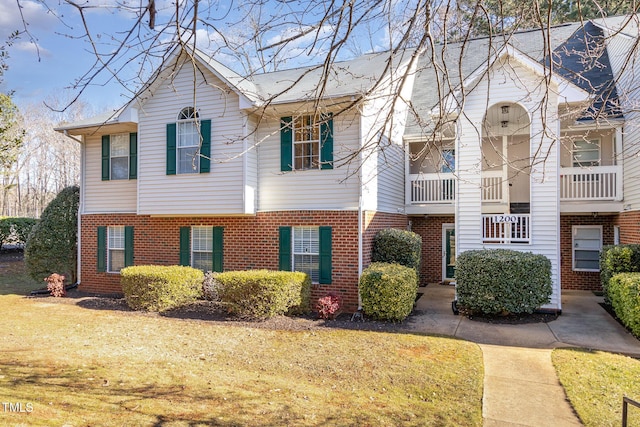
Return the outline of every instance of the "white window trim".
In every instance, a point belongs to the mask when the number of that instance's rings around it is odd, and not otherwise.
[[[107,266],[106,271],[109,273],[119,273],[121,270],[111,270],[111,251],[121,251],[123,255],[123,259],[124,261],[126,247],[125,236],[125,226],[107,226]],[[111,237],[115,229],[121,230],[122,234],[122,248],[116,247],[111,247]],[[125,266],[123,261],[123,269]]]
[[[572,246],[572,271],[593,272],[599,272],[601,268],[595,269],[576,268],[576,262],[575,255],[576,247],[575,238],[576,234],[576,230],[581,229],[599,229],[600,233],[600,239],[598,252],[602,251],[603,241],[603,225],[572,225],[572,238],[571,242]]]
[[[109,149],[109,180],[129,180],[129,167],[130,149],[129,145],[130,137],[130,133],[120,133],[118,134],[112,134],[109,136],[110,140]],[[113,178],[113,159],[119,159],[121,158],[126,158],[127,160],[126,164],[127,168],[127,172],[123,178]],[[127,151],[127,155],[114,156],[113,153],[114,141],[116,136],[121,136],[125,138]]]
[[[199,112],[191,107],[186,107],[180,110],[176,123],[176,173],[181,175],[186,174],[197,174],[200,170],[200,157],[199,155],[200,143],[199,139],[195,145],[183,146],[180,145],[180,124],[189,123],[194,123],[196,128],[196,135],[199,135],[198,131],[200,130]],[[190,168],[189,171],[181,171],[180,164],[180,150],[193,149],[196,148],[196,154],[192,160],[192,164],[195,163],[194,167]],[[180,118],[183,116],[183,112],[190,108],[193,110],[193,117],[187,118]]]
[[[320,125],[321,121],[312,114],[304,114],[293,118],[292,133],[292,169],[300,171],[305,170],[312,170],[321,169],[320,152],[321,147],[320,145],[320,141],[322,137]],[[296,168],[296,146],[299,145],[307,145],[305,144],[316,145],[317,151],[316,149],[317,155],[316,166],[305,168]],[[301,123],[307,116],[314,120],[312,126],[316,128],[318,139],[314,140],[296,141],[296,130],[302,127]]]
[[[211,226],[192,226],[190,236],[191,236],[190,241],[190,251],[191,267],[196,268],[195,263],[195,259],[194,254],[196,253],[200,254],[204,253],[209,254],[208,260],[211,260],[211,264],[213,261],[213,231]],[[194,247],[195,247],[194,243],[196,236],[194,231],[197,229],[204,229],[209,231],[210,237],[210,242],[211,250],[205,251],[207,250],[195,250]],[[212,270],[213,264],[211,267],[207,270]]]
[[[291,241],[291,261],[292,271],[301,271],[296,269],[295,260],[296,255],[316,256],[318,261],[317,275],[319,279],[320,269],[319,260],[320,262],[320,257],[319,226],[292,226]],[[318,239],[317,242],[318,252],[295,252],[296,230],[300,231],[305,229],[315,229],[317,234]],[[313,281],[313,275],[309,274],[313,284],[318,284],[319,280]]]

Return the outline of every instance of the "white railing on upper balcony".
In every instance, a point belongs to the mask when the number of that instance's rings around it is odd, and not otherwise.
[[[451,203],[455,201],[455,182],[456,178],[453,173],[424,173],[409,175],[409,184],[408,191],[410,204],[441,203]],[[505,182],[500,171],[488,171],[482,173],[482,200],[486,202],[501,202],[503,198]]]
[[[531,227],[530,214],[501,214],[493,215],[482,215],[483,239],[483,243],[501,243],[505,244],[514,243],[530,243]]]
[[[410,202],[414,204],[427,203],[452,203],[455,199],[455,178],[453,173],[427,173],[425,174],[413,174],[409,176],[409,187]]]
[[[589,200],[596,201],[621,200],[622,196],[622,173],[621,166],[598,166],[589,168],[561,168],[560,175],[560,197],[562,201],[585,201]]]

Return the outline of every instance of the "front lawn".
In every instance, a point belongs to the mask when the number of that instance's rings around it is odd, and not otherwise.
[[[179,319],[123,310],[92,309],[85,299],[26,298],[13,292],[26,285],[4,274],[0,279],[4,295],[0,295],[0,325],[3,337],[0,343],[0,401],[10,403],[0,415],[0,425],[136,425],[305,426],[451,425],[480,426],[482,422],[482,353],[476,344],[458,340],[409,334],[320,328],[299,331],[266,329],[228,322]]]
[[[555,349],[552,354],[552,360],[562,384],[572,405],[585,426],[620,426],[622,421],[622,404],[624,395],[640,402],[640,360],[605,352],[580,349]],[[640,409],[629,406],[628,426],[640,426]]]

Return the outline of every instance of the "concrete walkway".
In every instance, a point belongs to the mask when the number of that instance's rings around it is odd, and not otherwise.
[[[419,290],[425,294],[418,300],[417,309],[418,315],[412,318],[409,327],[418,332],[453,336],[478,343],[482,349],[485,371],[483,401],[484,426],[578,426],[582,425],[567,400],[551,362],[551,350],[558,347],[577,347],[600,350],[640,357],[640,342],[616,322],[599,304],[603,298],[586,291],[564,291],[562,297],[562,315],[550,323],[536,323],[520,325],[503,325],[474,321],[462,316],[455,316],[451,310],[451,302],[455,295],[453,286],[431,285]]]

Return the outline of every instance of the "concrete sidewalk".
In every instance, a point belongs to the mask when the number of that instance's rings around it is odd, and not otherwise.
[[[453,286],[431,285],[419,290],[425,294],[417,301],[417,315],[412,317],[408,327],[417,332],[452,336],[478,343],[483,351],[485,373],[483,399],[484,426],[576,426],[581,424],[568,402],[551,363],[551,350],[558,347],[577,347],[600,350],[640,357],[640,342],[615,321],[599,304],[603,298],[586,291],[564,291],[562,297],[562,315],[550,323],[537,323],[518,325],[505,325],[485,323],[454,315],[451,309],[454,292]]]

